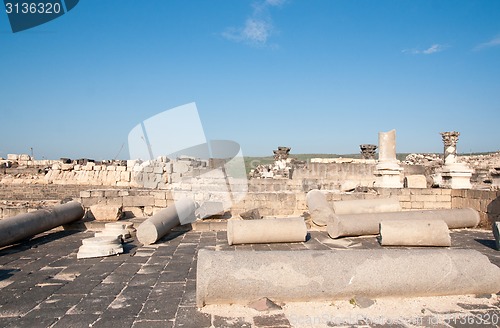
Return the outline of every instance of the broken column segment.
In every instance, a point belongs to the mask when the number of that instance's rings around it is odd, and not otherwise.
[[[102,236],[98,237],[88,238],[82,240],[82,246],[80,246],[77,256],[78,259],[85,258],[103,257],[108,256],[115,255],[123,253],[123,247],[121,243],[121,237],[115,236]]]
[[[430,220],[426,219],[418,220],[412,219],[414,220],[383,220],[380,224],[380,244],[383,246],[432,246],[451,247],[451,239],[448,226],[443,220]]]
[[[306,196],[307,205],[312,219],[313,223],[319,226],[325,226],[329,221],[333,219],[335,215],[333,210],[327,202],[325,194],[318,190],[319,189],[315,189],[308,192]]]
[[[56,206],[51,209],[43,209],[28,213],[22,214],[12,217],[0,220],[0,247],[14,243],[54,228],[83,218],[85,212],[80,203],[73,201]]]
[[[379,157],[375,173],[376,178],[374,186],[382,188],[402,188],[403,186],[401,176],[402,169],[400,166],[396,157],[396,130],[392,130],[387,132],[379,132]]]
[[[131,237],[131,232],[135,231],[135,228],[133,228],[133,223],[131,222],[110,222],[112,223],[107,223],[105,224],[105,228],[100,232],[96,232],[95,236],[97,237],[104,236],[114,236],[114,237],[118,236],[123,239],[126,239]]]
[[[197,206],[196,202],[187,198],[176,200],[174,204],[160,211],[139,225],[137,229],[137,237],[139,241],[144,244],[152,244],[167,234],[170,230],[178,225],[188,224],[196,220],[195,213]]]
[[[229,245],[239,244],[260,243],[300,242],[306,241],[307,229],[303,217],[298,217],[296,218],[284,218],[253,220],[229,220],[227,223],[227,237]]]
[[[408,297],[477,294],[496,294],[500,289],[500,268],[490,262],[486,256],[475,250],[453,249],[396,249],[333,251],[283,251],[277,252],[255,251],[214,251],[202,249],[198,252],[196,300],[198,308],[210,304],[244,304],[265,297],[277,302],[302,301],[330,301],[336,299],[350,299],[354,297],[378,298],[383,297]]]
[[[351,236],[374,235],[379,233],[379,223],[385,220],[441,220],[445,221],[449,229],[468,228],[478,226],[480,219],[479,213],[475,210],[471,208],[463,209],[420,210],[414,211],[389,212],[385,213],[357,214],[351,214],[337,215],[333,220],[329,222],[327,230],[330,237],[335,238],[347,236]]]
[[[381,198],[377,199],[350,200],[342,201],[334,201],[332,206],[333,210],[336,215],[343,214],[373,213],[390,212],[397,212],[402,210],[399,200],[396,198]]]
[[[460,189],[468,189],[472,188],[470,181],[473,171],[466,164],[457,162],[456,160],[457,154],[456,144],[457,144],[460,133],[455,131],[443,132],[441,134],[444,145],[444,165],[441,174],[442,180],[439,186],[443,188]]]

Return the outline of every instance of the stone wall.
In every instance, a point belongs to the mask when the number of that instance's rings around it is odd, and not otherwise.
[[[452,190],[452,208],[465,208],[469,207],[479,211],[481,219],[480,227],[490,229],[492,226],[492,222],[500,221],[500,191],[480,190]]]
[[[87,190],[93,188],[99,188],[96,186],[66,185],[31,185],[27,186],[22,184],[0,184],[0,201],[4,200],[27,201],[50,200],[62,200],[66,198],[76,198],[80,197],[80,191]]]
[[[55,184],[43,185],[0,184],[0,201],[16,201],[27,202],[47,200],[60,200],[68,198],[77,198],[87,209],[92,205],[100,203],[123,206],[128,217],[135,216],[152,215],[157,211],[173,203],[172,191],[167,190],[116,188],[112,189],[108,187],[79,185],[59,185]],[[463,208],[470,207],[479,211],[481,218],[480,227],[490,229],[492,221],[500,221],[500,191],[478,190],[455,190],[435,188],[428,189],[374,189],[367,192],[343,192],[332,190],[327,193],[328,201],[398,197],[403,210],[434,209]],[[233,205],[231,209],[232,214],[236,215],[244,211],[255,208],[259,208],[261,214],[267,216],[300,215],[307,210],[306,199],[306,193],[312,186],[301,180],[290,180],[256,179],[249,182],[249,191],[241,202]],[[0,218],[11,216],[13,212],[8,206],[1,204]],[[175,190],[178,196],[183,192],[186,196],[191,195],[198,201],[202,201],[203,197],[193,192]],[[321,187],[328,187],[325,183]]]
[[[164,208],[174,203],[171,191],[166,191],[143,189],[116,190],[102,189],[97,189],[80,192],[81,200],[84,207],[88,208],[93,205],[102,204],[123,206],[124,211],[128,217],[134,216],[151,215]],[[384,198],[394,197],[398,198],[404,210],[431,209],[451,209],[451,190],[447,189],[379,189],[371,192],[361,192],[351,193],[331,192],[327,193],[327,199],[331,201]],[[243,200],[233,205],[229,211],[234,215],[257,207],[262,215],[267,216],[301,215],[307,211],[306,192],[302,191],[288,191],[282,186],[280,191],[268,191],[248,192]],[[185,196],[192,196],[197,200],[195,195],[185,191]],[[281,185],[276,180],[274,185]],[[265,186],[272,185],[265,182]]]

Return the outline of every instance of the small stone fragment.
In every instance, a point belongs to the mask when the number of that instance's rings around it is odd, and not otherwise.
[[[258,311],[263,311],[278,310],[283,308],[266,297],[265,297],[249,304],[249,307],[254,309]]]

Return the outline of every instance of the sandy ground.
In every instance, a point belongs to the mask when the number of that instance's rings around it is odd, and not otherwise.
[[[364,299],[358,300],[345,300],[329,302],[291,302],[282,305],[282,310],[271,310],[265,314],[284,313],[293,327],[310,327],[317,328],[356,325],[360,326],[383,325],[401,325],[409,327],[422,327],[441,326],[447,323],[480,324],[482,322],[500,325],[500,317],[490,314],[485,314],[483,318],[480,313],[474,316],[459,305],[475,308],[480,312],[493,306],[498,306],[500,300],[498,294],[480,296],[472,295],[406,298],[388,298],[373,300]],[[208,314],[226,317],[243,318],[246,322],[251,322],[252,318],[263,313],[246,306],[238,305],[207,305],[201,311]]]

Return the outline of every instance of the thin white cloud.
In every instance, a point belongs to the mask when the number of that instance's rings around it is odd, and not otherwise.
[[[285,3],[286,0],[266,0],[265,3],[271,6],[279,6]]]
[[[488,48],[499,46],[500,46],[500,36],[498,36],[487,42],[479,44],[473,49],[477,51],[479,50],[482,50]]]
[[[426,55],[428,55],[444,51],[449,46],[438,44],[433,44],[428,48],[423,50],[415,49],[406,49],[402,50],[403,53],[407,53],[415,55],[421,54]]]
[[[423,54],[427,54],[426,55],[435,53],[440,52],[444,50],[444,46],[437,44],[435,44],[430,47],[422,52]]]
[[[223,37],[231,41],[247,43],[248,44],[261,46],[266,45],[271,35],[275,34],[275,29],[268,9],[271,7],[277,7],[282,5],[288,0],[261,0],[261,1],[253,4],[253,10],[251,15],[246,20],[242,27],[231,27],[226,29],[222,34]]]

